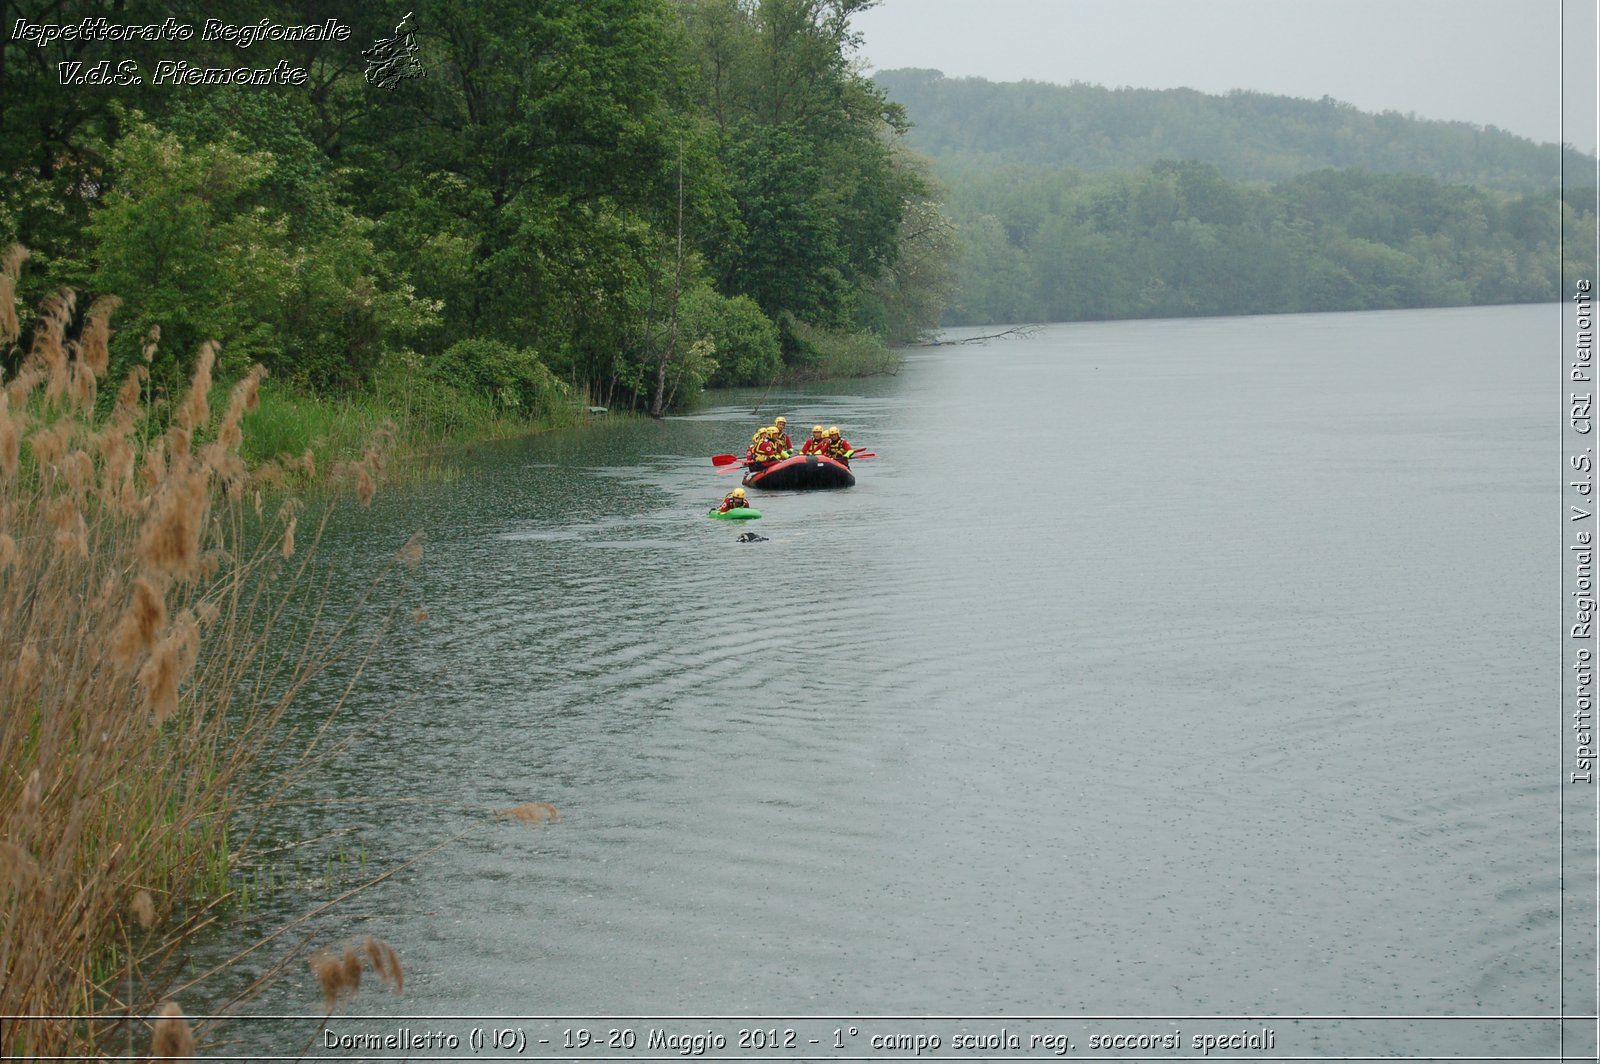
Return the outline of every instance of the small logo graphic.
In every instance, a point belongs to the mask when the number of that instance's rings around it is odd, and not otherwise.
[[[417,48],[412,13],[408,12],[395,28],[394,36],[377,40],[374,45],[360,53],[368,60],[364,76],[369,83],[392,90],[401,80],[416,77],[423,77],[427,75],[416,55]]]

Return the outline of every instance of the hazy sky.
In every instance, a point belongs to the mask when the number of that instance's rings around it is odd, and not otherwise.
[[[1565,96],[1565,140],[1585,151],[1595,151],[1596,0],[880,0],[880,6],[857,16],[854,25],[866,38],[860,55],[873,69],[920,67],[996,81],[1036,80],[1065,84],[1074,80],[1114,87],[1166,88],[1184,86],[1215,94],[1238,88],[1316,99],[1326,95],[1370,111],[1390,111],[1499,127],[1542,142],[1560,142]],[[1566,40],[1565,90],[1561,61]]]

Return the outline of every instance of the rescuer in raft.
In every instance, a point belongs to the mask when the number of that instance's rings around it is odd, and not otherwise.
[[[837,426],[830,426],[826,432],[827,440],[825,454],[830,457],[847,465],[850,458],[854,456],[855,450],[847,441],[843,439]]]
[[[772,446],[773,460],[779,461],[792,457],[792,449],[785,444],[787,438],[779,424],[767,425],[762,431]]]
[[[794,451],[792,441],[786,430],[786,417],[780,416],[775,419],[773,426],[776,430],[776,442],[782,457],[791,457]]]
[[[741,487],[734,489],[725,495],[718,510],[719,513],[725,513],[735,509],[748,508],[745,490]]]
[[[778,430],[773,426],[768,426],[756,432],[747,460],[750,469],[754,472],[759,472],[782,457],[775,439]]]
[[[813,425],[810,438],[804,441],[801,451],[802,455],[822,455],[827,453],[827,439],[823,425]]]

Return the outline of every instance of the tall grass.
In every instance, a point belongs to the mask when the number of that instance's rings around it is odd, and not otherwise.
[[[550,404],[538,408],[535,419],[512,413],[486,397],[447,384],[399,361],[381,368],[369,391],[333,397],[305,393],[290,386],[266,382],[261,389],[259,406],[245,416],[243,456],[250,463],[294,457],[307,472],[327,471],[362,453],[374,431],[391,424],[403,445],[399,458],[423,457],[430,449],[458,443],[524,435],[542,428],[574,423],[578,418],[577,404]]]
[[[882,338],[871,332],[832,330],[793,321],[790,326],[805,352],[804,360],[784,367],[783,379],[792,383],[868,376],[897,372],[902,360],[900,355],[886,346]]]
[[[315,736],[286,751],[281,718],[297,694],[345,650],[350,626],[326,620],[309,573],[299,502],[263,491],[241,457],[244,418],[258,406],[263,375],[258,366],[231,388],[220,412],[210,408],[215,347],[201,349],[187,396],[158,420],[144,400],[148,372],[140,365],[123,381],[105,381],[113,301],[100,301],[79,317],[72,293],[61,291],[42,304],[18,373],[0,388],[0,1015],[27,1019],[0,1021],[0,1056],[91,1056],[148,1044],[189,1054],[195,1043],[178,1007],[167,1000],[178,945],[216,916],[237,842],[228,837],[234,811],[284,785],[251,770],[264,756],[291,773],[306,766]],[[14,290],[25,252],[14,247],[0,259],[0,347],[21,337]],[[369,446],[347,465],[365,503],[383,453]],[[117,387],[115,402],[96,403],[102,386]]]
[[[358,454],[373,432],[387,420],[383,406],[368,396],[353,396],[334,401],[298,395],[292,391],[264,384],[258,407],[247,415],[243,427],[247,434],[243,452],[246,460],[253,463],[294,455],[306,463],[308,472],[330,469],[339,458]]]

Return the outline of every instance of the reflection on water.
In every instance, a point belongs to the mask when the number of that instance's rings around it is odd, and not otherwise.
[[[898,376],[773,394],[760,415],[836,425],[873,452],[851,490],[759,496],[761,544],[704,513],[736,480],[708,462],[749,438],[757,395],[719,395],[692,417],[563,432],[473,450],[458,481],[392,492],[336,527],[325,549],[351,569],[387,556],[417,528],[429,542],[411,594],[430,619],[398,630],[366,672],[342,726],[369,731],[325,794],[367,800],[286,819],[285,834],[341,828],[376,868],[478,828],[322,920],[329,937],[377,933],[396,947],[410,976],[400,1003],[367,991],[356,1010],[413,1014],[1513,1014],[1554,1012],[1556,848],[1546,734],[1530,710],[1555,698],[1556,676],[1543,666],[1542,471],[1556,435],[1539,341],[1552,310],[1534,307],[1046,327],[1027,340],[913,352]],[[1484,1032],[1383,1028],[1384,1053],[1486,1045]],[[562,819],[539,828],[484,813],[530,801],[552,802]],[[309,974],[258,1004],[271,1013],[315,1008]],[[1288,1053],[1355,1052],[1334,1034]],[[1501,1038],[1505,1052],[1552,1052],[1548,1040]]]

